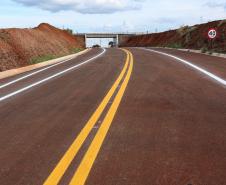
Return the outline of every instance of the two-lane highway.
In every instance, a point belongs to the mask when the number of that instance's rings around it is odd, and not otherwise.
[[[0,84],[0,130],[0,185],[54,185],[58,184],[83,185],[188,185],[221,185],[226,184],[225,174],[226,170],[226,87],[224,83],[226,79],[226,60],[221,58],[174,50],[150,48],[127,48],[127,50],[117,49],[93,49],[87,53],[74,59],[36,73],[37,70],[2,80]]]
[[[0,115],[1,121],[0,128],[0,141],[1,145],[0,158],[1,169],[0,176],[0,184],[42,184],[51,172],[85,125],[85,124],[95,110],[119,75],[125,64],[126,57],[126,53],[120,50],[112,50],[107,52],[83,66],[50,79],[27,90],[6,99],[2,99],[0,107]],[[59,73],[90,59],[104,51],[101,50],[96,51],[92,51],[81,58],[70,61],[62,65],[57,66],[58,69],[52,68],[49,70],[38,74],[7,87],[1,89],[1,97],[5,97],[9,93],[17,91],[49,77]],[[97,130],[92,128],[94,133]]]
[[[171,57],[158,53],[137,48],[129,50],[134,54],[134,72],[126,93],[108,137],[98,158],[90,176],[87,181],[88,185],[96,184],[101,185],[125,184],[129,185],[134,184],[150,185],[154,184],[159,185],[182,185],[180,184],[207,185],[226,184],[225,174],[226,172],[226,157],[225,159],[226,148],[226,88],[206,75]],[[225,66],[226,61],[215,57],[210,57],[213,63],[220,62]],[[201,59],[199,66],[203,67],[207,61]],[[198,65],[194,60],[191,61]]]

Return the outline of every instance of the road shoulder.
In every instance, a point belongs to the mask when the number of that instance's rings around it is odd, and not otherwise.
[[[4,79],[5,78],[10,77],[26,72],[37,69],[43,67],[55,64],[59,62],[61,62],[65,60],[69,60],[74,58],[80,55],[87,53],[89,50],[90,49],[86,49],[82,51],[75,54],[69,55],[62,57],[56,59],[50,60],[36,64],[30,65],[28,66],[15,69],[8,70],[3,72],[0,72],[0,79]]]

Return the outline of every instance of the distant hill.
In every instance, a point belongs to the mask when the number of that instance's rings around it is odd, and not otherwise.
[[[19,29],[15,28],[9,29],[0,29],[0,71],[8,70],[9,69],[16,68],[24,66],[40,61],[41,58],[45,59],[50,59],[59,56],[61,56],[73,53],[76,49],[80,48],[84,48],[84,42],[83,38],[74,36],[68,32],[54,27],[45,23],[41,23],[38,27],[30,29]]]
[[[121,46],[134,47],[143,47],[147,46],[158,47],[156,46],[162,47],[181,48],[196,49],[211,50],[218,52],[226,52],[226,20],[218,20],[220,21],[215,21],[203,24],[191,26],[184,26],[178,29],[174,30],[165,31],[165,32],[149,34],[145,35],[133,36],[127,39],[125,42],[121,43]],[[207,35],[209,28],[213,28],[217,29],[218,33],[218,37],[215,39],[213,43],[208,39]]]

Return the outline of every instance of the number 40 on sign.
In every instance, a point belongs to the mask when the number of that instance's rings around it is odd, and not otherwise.
[[[208,37],[209,39],[213,39],[217,37],[217,30],[213,28],[212,28],[210,29],[209,29],[208,33]]]

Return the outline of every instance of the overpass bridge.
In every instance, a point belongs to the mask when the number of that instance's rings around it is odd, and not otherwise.
[[[113,39],[114,46],[117,47],[124,41],[126,40],[124,39],[128,39],[131,36],[140,35],[145,33],[127,33],[119,32],[117,33],[79,33],[75,35],[78,36],[83,36],[85,41],[86,47],[87,45],[87,39],[98,38],[100,39],[111,38]]]

